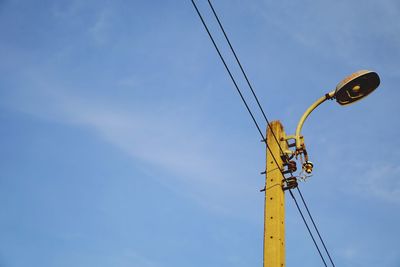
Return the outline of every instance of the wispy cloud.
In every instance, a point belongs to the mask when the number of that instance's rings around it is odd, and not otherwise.
[[[386,57],[384,52],[391,51],[396,54],[391,57],[400,57],[397,48],[400,44],[400,25],[398,21],[400,14],[398,1],[390,0],[382,2],[368,1],[359,1],[358,9],[350,8],[347,1],[339,1],[331,2],[327,1],[313,2],[308,5],[302,2],[303,11],[295,16],[290,10],[298,8],[298,3],[287,1],[283,1],[280,6],[280,10],[270,8],[271,3],[266,1],[263,8],[253,7],[255,12],[263,14],[266,23],[272,25],[287,35],[291,40],[302,46],[307,47],[312,50],[320,56],[339,60],[348,66],[363,65],[373,62],[375,67],[392,74],[398,75],[399,73],[394,61],[384,59],[375,60],[379,57]],[[326,13],[335,14],[335,19]]]
[[[168,103],[168,108],[154,108],[151,101],[135,94],[138,87],[158,94],[155,101],[161,101],[160,93],[167,88],[165,80],[154,82],[154,88],[146,88],[143,81],[155,81],[153,67],[144,78],[142,70],[150,67],[141,62],[141,55],[133,60],[134,68],[129,63],[129,71],[125,72],[123,67],[112,72],[105,80],[108,85],[99,84],[96,75],[105,69],[101,67],[97,68],[94,63],[83,65],[99,55],[90,55],[88,61],[82,47],[87,48],[87,44],[93,42],[100,45],[109,38],[108,26],[115,29],[115,21],[111,19],[113,10],[100,9],[87,11],[87,7],[75,2],[69,5],[52,7],[52,15],[55,19],[67,24],[68,32],[72,31],[81,37],[82,41],[53,49],[57,54],[49,54],[47,49],[43,48],[46,62],[28,61],[19,50],[12,53],[12,62],[18,62],[12,79],[7,80],[14,89],[4,92],[4,96],[0,101],[3,107],[24,112],[41,119],[85,129],[132,158],[137,166],[143,166],[143,172],[165,173],[158,178],[159,182],[176,190],[208,208],[225,210],[231,200],[248,199],[243,193],[243,188],[249,188],[240,173],[240,165],[232,171],[232,165],[242,160],[238,154],[233,154],[228,157],[223,151],[230,147],[225,136],[223,140],[204,125],[201,130],[193,122],[194,112],[192,99],[173,104]],[[121,109],[121,102],[129,102],[113,93],[121,87],[129,88],[129,95],[133,99]],[[176,64],[185,69],[191,68],[175,57],[167,58],[169,70],[177,68]],[[84,78],[85,82],[79,81],[80,77],[88,74],[93,76]],[[193,66],[206,63],[193,60]],[[74,16],[79,16],[80,21],[74,23]],[[70,65],[72,57],[78,63]],[[84,12],[89,12],[89,16],[81,16]],[[147,48],[143,46],[139,49],[145,50],[147,56]],[[7,67],[3,61],[0,67]],[[121,60],[126,55],[119,55]],[[126,73],[132,74],[127,79]],[[179,83],[179,78],[173,84]],[[136,50],[130,47],[129,51]],[[163,74],[167,71],[162,69]]]
[[[62,89],[61,83],[47,83],[42,79],[31,79],[29,89],[16,90],[8,103],[9,108],[30,114],[38,118],[59,123],[85,128],[128,155],[136,161],[141,162],[144,170],[154,168],[161,172],[167,172],[166,177],[175,179],[166,181],[163,177],[159,177],[159,182],[172,187],[176,185],[184,190],[180,192],[208,208],[230,213],[229,209],[224,208],[229,201],[234,199],[239,200],[242,196],[238,196],[247,185],[241,181],[238,168],[233,172],[229,165],[229,161],[218,148],[223,149],[223,144],[205,131],[200,133],[186,125],[191,119],[180,113],[181,106],[175,110],[165,111],[161,113],[151,111],[151,108],[131,108],[127,110],[123,110],[116,105],[105,100],[94,99],[73,94],[67,89]]]
[[[380,164],[374,164],[371,166],[367,167],[363,175],[358,179],[357,184],[357,191],[367,194],[368,196],[372,196],[385,201],[397,204],[400,204],[400,167],[392,165],[388,163],[382,163]]]
[[[92,35],[95,41],[100,45],[107,43],[109,39],[109,35],[108,32],[111,27],[110,24],[111,16],[111,12],[110,7],[109,9],[105,9],[100,12],[96,15],[96,18],[94,24],[90,27],[89,31]]]

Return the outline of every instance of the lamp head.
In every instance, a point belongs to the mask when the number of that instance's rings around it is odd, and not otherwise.
[[[348,105],[353,103],[367,96],[378,87],[380,83],[380,79],[377,73],[372,71],[364,70],[356,72],[347,77],[339,83],[336,87],[335,94],[336,101],[341,105]]]

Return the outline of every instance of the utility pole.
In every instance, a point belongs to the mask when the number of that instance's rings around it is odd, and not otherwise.
[[[266,161],[266,173],[265,188],[260,191],[265,191],[264,224],[264,236],[263,267],[285,267],[285,200],[284,191],[293,189],[297,187],[297,177],[293,176],[293,172],[297,171],[296,162],[299,159],[301,166],[300,178],[304,181],[313,170],[313,163],[308,160],[308,154],[305,147],[304,140],[301,134],[301,130],[304,123],[313,110],[326,101],[335,99],[341,105],[349,105],[362,99],[367,96],[379,86],[380,82],[379,75],[375,72],[367,70],[360,70],[348,76],[337,85],[335,89],[325,94],[316,101],[304,112],[297,125],[295,135],[286,136],[282,125],[279,121],[269,122],[266,116],[234,50],[210,1],[208,1],[211,8],[217,21],[251,91],[268,125],[266,137],[265,141],[267,146]],[[216,50],[245,106],[263,139],[265,139],[254,116],[233,76],[209,30],[194,0],[191,1]],[[318,247],[310,231],[299,207],[297,206],[299,211],[316,246],[319,252]],[[318,232],[320,239],[324,246],[325,250],[334,266],[329,254],[321,237]],[[288,140],[294,140],[294,143],[288,145]],[[290,172],[290,177],[283,177]],[[289,147],[295,147],[295,149],[289,150]],[[318,230],[313,222],[316,232]],[[295,199],[291,191],[290,192],[291,196]],[[321,259],[325,262],[320,252]]]
[[[297,178],[293,174],[297,170],[296,162],[299,158],[302,169],[300,176],[302,180],[308,178],[313,169],[313,163],[308,160],[308,154],[305,147],[304,140],[301,134],[301,130],[304,123],[313,110],[326,101],[335,99],[341,105],[349,105],[362,99],[367,96],[379,86],[380,82],[379,75],[375,72],[367,70],[360,70],[348,76],[337,85],[335,89],[327,93],[316,101],[304,112],[297,125],[296,131],[295,135],[286,136],[282,125],[279,121],[269,122],[266,116],[234,50],[210,1],[208,1],[210,6],[230,48],[255,99],[268,125],[267,133],[265,142],[267,146],[266,161],[266,165],[265,194],[264,223],[264,236],[263,267],[285,267],[285,202],[284,191],[293,189],[297,187]],[[255,118],[252,113],[219,49],[194,1],[192,0],[193,5],[216,50],[245,106],[262,137],[264,137]],[[288,140],[294,140],[294,143],[288,145]],[[292,174],[287,178],[283,176],[288,173]],[[312,238],[317,246],[310,230],[308,229]],[[289,150],[289,147],[295,147],[295,149]],[[325,249],[330,259],[329,254],[324,244]],[[299,207],[299,213],[303,216]],[[303,217],[304,222],[308,228],[307,224]],[[315,230],[318,231],[315,225],[314,223]],[[325,263],[324,259],[320,253],[322,259]],[[319,236],[322,243],[323,239]],[[293,198],[295,196],[290,192]]]
[[[307,174],[312,173],[313,165],[309,160],[301,134],[301,130],[305,121],[312,111],[325,101],[335,99],[341,105],[349,105],[358,101],[367,96],[379,86],[380,82],[380,78],[376,72],[365,70],[361,70],[350,75],[340,82],[333,91],[327,93],[312,104],[304,113],[300,119],[297,126],[295,135],[286,136],[282,124],[278,121],[274,121],[268,125],[266,141],[268,146],[266,156],[265,206],[264,217],[264,250],[263,267],[285,267],[285,204],[284,191],[288,189],[292,189],[297,187],[297,182],[295,177],[284,178],[283,175],[287,173],[296,171],[296,162],[289,160],[287,156],[300,156],[303,171]],[[296,143],[289,145],[296,147],[295,151],[289,151],[287,140],[294,139]],[[284,167],[289,168],[284,171]]]
[[[269,126],[267,130],[267,136],[266,141],[268,145],[269,149],[267,149],[266,162],[265,200],[264,221],[264,259],[263,257],[264,267],[285,267],[285,211],[284,182],[281,170],[283,170],[283,161],[281,157],[281,153],[280,146],[284,152],[287,148],[286,136],[282,124],[278,121],[273,121]],[[278,144],[274,137],[281,143]]]

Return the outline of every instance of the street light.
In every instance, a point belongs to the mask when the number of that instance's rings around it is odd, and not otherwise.
[[[281,267],[285,265],[285,191],[293,189],[297,187],[296,177],[292,175],[296,170],[296,162],[290,159],[300,156],[303,170],[308,174],[312,172],[313,165],[309,160],[301,134],[302,126],[309,115],[314,109],[327,100],[334,99],[341,105],[349,105],[367,96],[379,86],[380,80],[378,74],[374,72],[365,70],[361,70],[347,77],[337,85],[335,89],[314,102],[305,112],[300,119],[297,126],[295,135],[287,136],[282,125],[279,121],[274,121],[268,125],[266,138],[267,142],[266,171],[265,187],[264,224],[264,267]],[[294,139],[296,143],[288,144],[289,139]],[[287,173],[291,173],[291,177],[287,178],[283,175]],[[294,151],[288,148],[295,147]]]
[[[267,150],[266,165],[265,180],[264,231],[264,267],[281,267],[285,265],[285,191],[293,189],[297,187],[296,177],[292,177],[296,169],[296,162],[290,159],[300,156],[303,170],[308,174],[312,172],[313,165],[308,159],[307,152],[300,132],[304,122],[313,110],[328,99],[335,99],[341,105],[349,105],[367,96],[378,87],[380,82],[377,72],[362,70],[352,74],[339,83],[334,90],[326,94],[311,105],[301,117],[296,129],[296,135],[287,136],[280,121],[274,121],[268,125],[267,132]],[[291,173],[291,177],[282,179],[282,174]],[[289,144],[288,139],[294,139],[295,143]],[[291,147],[296,147],[294,151],[289,149]]]
[[[312,163],[308,161],[307,154],[305,150],[304,142],[301,141],[301,130],[304,123],[307,118],[314,109],[327,100],[331,99],[335,99],[341,105],[349,105],[367,96],[378,87],[380,83],[380,79],[377,73],[372,71],[365,70],[361,70],[348,76],[338,84],[334,90],[326,94],[313,103],[304,113],[300,119],[297,126],[295,136],[294,136],[296,148],[295,154],[305,153],[306,161],[303,165],[303,167],[307,173],[311,173],[313,167]],[[293,139],[292,135],[289,139]]]

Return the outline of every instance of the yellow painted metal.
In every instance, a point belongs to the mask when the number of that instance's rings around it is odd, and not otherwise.
[[[320,98],[311,105],[303,114],[299,121],[297,126],[295,135],[296,145],[296,149],[301,149],[301,139],[300,141],[301,135],[301,130],[304,123],[307,118],[314,109],[327,100],[332,98],[335,94],[335,91],[332,91]]]
[[[271,152],[267,148],[266,165],[265,204],[264,219],[264,255],[263,259],[264,263],[264,267],[285,267],[285,203],[284,192],[282,188],[283,184],[283,178],[280,169],[283,169],[283,160],[282,162],[279,146],[271,132],[272,129],[284,152],[287,148],[285,133],[282,125],[279,121],[275,121],[270,124],[272,127],[267,129],[267,142]],[[274,156],[278,164],[275,163],[273,156]]]

